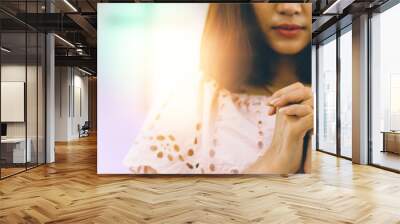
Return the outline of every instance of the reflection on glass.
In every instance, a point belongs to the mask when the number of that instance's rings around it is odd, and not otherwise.
[[[0,42],[2,48],[0,61],[1,69],[1,104],[0,108],[1,114],[1,133],[2,137],[0,147],[0,178],[4,178],[11,175],[25,170],[45,162],[45,72],[44,68],[46,55],[45,50],[45,35],[29,28],[22,24],[18,23],[13,23],[13,30],[8,30],[3,26],[0,30],[1,41]],[[27,2],[19,1],[0,1],[0,5],[9,9],[18,11],[21,16],[24,12],[33,13],[45,13],[45,0]],[[14,19],[0,12],[0,17],[5,21]]]
[[[8,49],[8,51],[2,51],[1,64],[1,122],[6,130],[3,134],[1,141],[2,178],[25,170],[26,162],[29,162],[31,157],[31,150],[27,150],[26,137],[25,101],[26,79],[26,37],[25,33],[2,33],[1,38],[2,47]]]
[[[392,8],[380,14],[375,14],[371,21],[372,23],[372,78],[371,82],[372,94],[371,102],[372,140],[372,163],[393,169],[400,170],[400,132],[400,107],[399,103],[400,89],[400,66],[399,59],[400,45],[397,43],[400,37],[400,33],[392,27],[398,27],[398,21],[400,21],[400,5],[397,5]]]
[[[400,74],[394,73],[395,74],[390,74],[390,130],[400,130],[400,102],[399,98],[400,94]]]
[[[341,134],[341,148],[341,155],[347,157],[352,158],[352,35],[351,30],[343,34],[340,38],[340,96],[340,106]]]
[[[332,39],[334,40],[319,46],[318,51],[318,98],[318,145],[319,149],[327,152],[336,153],[336,39]]]
[[[26,81],[27,89],[27,109],[27,142],[28,146],[27,149],[31,151],[30,156],[30,160],[27,164],[27,168],[33,167],[37,165],[37,153],[38,149],[37,138],[37,92],[37,83],[38,69],[37,65],[38,61],[38,56],[37,45],[38,37],[36,32],[28,32],[27,35],[27,54],[27,83]]]

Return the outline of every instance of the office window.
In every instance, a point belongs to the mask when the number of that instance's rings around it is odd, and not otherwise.
[[[317,110],[318,114],[318,149],[324,151],[332,153],[336,153],[336,73],[336,38],[334,35],[332,38],[319,46],[318,51],[318,106]]]
[[[352,157],[352,36],[351,27],[348,27],[340,37],[340,102],[340,148],[341,156],[344,156],[350,158]]]
[[[372,147],[370,157],[373,164],[397,170],[400,170],[400,102],[399,98],[400,94],[400,66],[399,59],[400,45],[397,43],[400,38],[400,33],[393,27],[398,27],[398,21],[400,21],[400,5],[397,5],[382,13],[376,14],[371,18],[372,39],[371,57],[372,61],[371,66],[372,70],[371,75],[371,111],[370,111]]]

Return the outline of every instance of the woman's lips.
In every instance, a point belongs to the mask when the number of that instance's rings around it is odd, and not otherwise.
[[[305,29],[303,26],[292,24],[284,24],[280,25],[274,26],[271,28],[274,30],[280,35],[287,38],[292,38],[297,36],[301,31]]]

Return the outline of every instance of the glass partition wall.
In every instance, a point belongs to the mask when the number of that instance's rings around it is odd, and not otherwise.
[[[1,70],[0,77],[0,90],[1,95],[0,100],[1,141],[0,148],[0,178],[2,179],[15,174],[45,163],[45,57],[45,34],[38,31],[23,22],[16,22],[13,17],[0,11],[0,43],[1,51],[0,62]],[[39,4],[39,0],[25,5],[25,2],[19,2],[19,7],[27,9],[24,12],[33,12],[40,9],[31,4]]]
[[[369,145],[369,164],[400,173],[400,68],[399,57],[400,47],[399,43],[400,33],[395,28],[400,20],[400,4],[389,1],[373,12],[369,19],[369,76],[368,96],[369,102]],[[351,24],[317,45],[317,72],[316,76],[317,84],[317,120],[317,149],[326,152],[349,159],[352,158],[352,41],[352,28]]]
[[[26,74],[26,36],[25,32],[15,33],[7,33],[1,32],[1,39],[2,53],[1,60],[1,105],[0,109],[1,113],[1,125],[2,129],[0,149],[1,151],[1,178],[26,170],[26,162],[30,162],[30,151],[25,149],[30,146],[26,144],[26,123],[25,114]]]
[[[336,80],[337,76],[336,71],[336,36],[332,36],[320,44],[317,50],[318,76],[318,88],[317,92],[318,96],[317,108],[318,118],[318,148],[319,150],[335,154],[337,149],[336,142],[337,140],[336,135],[337,131],[336,126]]]
[[[317,45],[317,92],[317,150],[346,158],[351,160],[352,154],[352,76],[352,43],[351,24],[332,36],[323,41]]]
[[[343,157],[352,158],[352,38],[351,25],[341,31],[340,41],[339,58],[340,77],[339,86],[339,97],[340,105],[339,109],[340,113],[340,155]]]
[[[399,46],[400,33],[393,27],[398,27],[398,21],[400,21],[400,4],[398,4],[381,13],[374,14],[371,19],[371,51],[370,98],[370,141],[371,139],[369,158],[371,164],[400,172],[400,77],[400,65],[399,60],[400,44]]]

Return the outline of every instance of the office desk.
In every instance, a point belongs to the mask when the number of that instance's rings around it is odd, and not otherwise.
[[[383,148],[382,152],[390,152],[398,154],[400,154],[400,132],[384,131],[380,132],[383,134]]]
[[[30,138],[27,138],[27,142],[26,153],[25,150],[25,138],[8,138],[4,139],[1,139],[1,153],[2,159],[3,159],[8,163],[20,163],[31,162],[31,145],[32,143]]]

